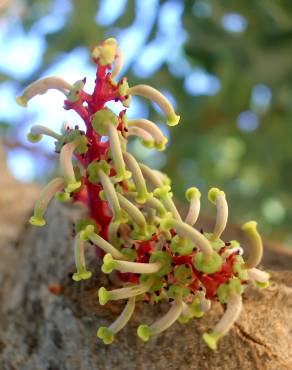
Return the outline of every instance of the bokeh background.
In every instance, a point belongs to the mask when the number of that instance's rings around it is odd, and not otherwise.
[[[82,123],[74,112],[63,111],[63,98],[60,93],[52,91],[31,101],[27,110],[16,105],[15,98],[27,84],[43,76],[58,75],[71,82],[88,76],[87,90],[91,89],[95,72],[87,50],[107,37],[116,37],[125,53],[125,64],[121,75],[127,74],[130,84],[147,83],[164,92],[173,103],[181,117],[181,125],[168,129],[156,107],[135,97],[129,110],[130,117],[148,117],[158,123],[170,140],[167,149],[164,153],[144,149],[137,141],[131,141],[131,149],[140,160],[168,173],[173,182],[173,188],[177,198],[183,201],[185,189],[190,186],[198,186],[203,194],[203,207],[205,214],[212,211],[205,197],[208,189],[214,185],[225,190],[229,200],[231,221],[236,225],[251,218],[257,219],[265,236],[292,246],[292,7],[292,2],[281,0],[261,0],[255,1],[233,0],[135,0],[0,0],[0,133],[7,152],[9,169],[22,182],[37,181],[46,182],[57,168],[53,142],[44,140],[36,145],[30,145],[26,139],[26,134],[32,124],[45,124],[58,131],[65,120],[73,125]]]

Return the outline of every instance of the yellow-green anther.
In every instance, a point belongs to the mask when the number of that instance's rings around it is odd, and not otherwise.
[[[134,119],[136,120],[131,120],[127,121],[127,122],[130,127],[128,128],[133,128],[135,127],[143,130],[149,133],[154,140],[155,141],[155,145],[157,149],[162,150],[164,149],[167,142],[167,139],[157,125],[151,121],[146,119]],[[147,140],[150,141],[152,140]]]
[[[251,221],[246,223],[242,226],[242,230],[245,232],[249,239],[251,247],[249,253],[250,251],[249,256],[247,260],[244,265],[244,268],[249,269],[250,269],[257,266],[260,262],[262,258],[263,252],[263,247],[262,240],[257,230],[257,224],[255,221]]]
[[[200,191],[196,188],[192,187],[188,189],[187,190],[185,194],[186,198],[190,203],[189,210],[187,215],[184,222],[192,226],[195,224],[198,218],[200,211],[200,201],[201,195]]]
[[[172,198],[173,195],[172,192],[170,192],[171,189],[169,185],[164,185],[157,188],[155,189],[153,195],[154,193],[154,196],[161,200],[167,210],[172,213],[173,216],[176,220],[181,221],[181,217],[174,203],[171,198]]]
[[[132,219],[137,225],[142,228],[146,228],[147,224],[146,225],[146,220],[143,214],[138,207],[137,207],[131,202],[121,194],[117,192],[117,196],[121,207]]]
[[[104,252],[109,253],[115,258],[120,259],[125,259],[125,256],[112,245],[100,236],[95,233],[94,230],[95,230],[93,225],[88,225],[85,229],[80,232],[80,239],[84,240],[85,241],[89,240],[92,242],[104,251]]]
[[[211,274],[216,272],[220,270],[222,265],[222,259],[219,254],[215,251],[212,251],[211,254],[206,255],[202,252],[198,252],[195,256],[193,262],[197,270],[206,274]]]
[[[127,134],[127,137],[134,136],[136,136],[140,138],[141,139],[144,146],[149,147],[150,145],[151,149],[154,145],[154,141],[152,136],[145,130],[138,127],[129,127]]]
[[[226,311],[221,319],[217,324],[211,333],[206,333],[203,335],[203,339],[206,343],[212,350],[216,350],[217,346],[218,340],[227,334],[240,315],[242,308],[242,300],[241,295],[233,294],[230,298],[229,302],[228,302]]]
[[[160,263],[161,265],[158,271],[157,272],[157,276],[163,276],[169,273],[172,269],[172,264],[171,266],[172,260],[172,259],[170,255],[166,252],[162,251],[154,251],[150,257],[149,262],[152,263]]]
[[[145,203],[147,199],[149,199],[150,195],[147,190],[146,183],[139,165],[135,158],[130,154],[128,153],[124,153],[124,158],[127,166],[130,170],[132,174],[132,178],[136,188],[137,194],[136,201],[139,203]]]
[[[188,255],[192,252],[195,247],[194,243],[185,238],[180,237],[179,235],[175,235],[172,239],[170,245],[171,251],[174,253],[178,253],[181,255]]]
[[[224,192],[217,188],[211,188],[208,193],[208,199],[213,203],[216,205],[217,211],[216,221],[213,233],[211,240],[216,240],[220,239],[220,237],[226,226],[228,218],[228,206]]]
[[[153,278],[149,276],[149,279],[144,283],[123,288],[113,290],[109,291],[106,288],[102,287],[99,289],[98,294],[99,298],[99,302],[101,305],[105,305],[108,301],[113,300],[127,299],[128,298],[137,296],[146,293],[153,283]]]
[[[88,176],[89,181],[94,184],[100,183],[99,172],[101,170],[107,175],[111,174],[110,173],[110,166],[105,160],[102,160],[98,161],[92,161],[87,168]],[[103,190],[102,192],[100,195],[100,196],[102,200],[106,200],[105,195]]]
[[[42,191],[38,200],[36,203],[33,216],[31,217],[29,221],[32,225],[39,226],[44,226],[45,224],[44,215],[47,209],[49,203],[56,193],[60,191],[64,188],[65,184],[65,182],[63,178],[56,178],[54,179],[48,183]]]
[[[198,231],[189,225],[181,221],[176,220],[172,219],[166,219],[161,221],[161,227],[164,229],[168,229],[173,228],[176,230],[177,234],[184,238],[191,240],[203,253],[205,257],[212,256],[213,254],[213,250],[211,245],[207,238],[202,234]]]
[[[120,315],[108,328],[106,327],[100,327],[97,332],[97,336],[101,339],[103,340],[104,344],[110,344],[113,342],[115,334],[116,334],[123,329],[128,322],[132,316],[135,308],[135,297],[130,297],[124,309]]]
[[[60,154],[60,161],[61,169],[63,173],[67,186],[66,185],[65,191],[69,193],[73,192],[81,186],[81,182],[76,180],[72,162],[72,156],[74,151],[77,147],[78,146],[78,142],[72,142],[65,144],[62,148]]]
[[[77,281],[89,279],[92,275],[92,273],[86,269],[86,264],[85,257],[84,253],[85,241],[81,239],[80,238],[79,234],[77,234],[75,238],[74,245],[74,249],[75,263],[77,272],[74,273],[72,277],[73,281]]]
[[[106,107],[99,110],[93,115],[92,122],[92,126],[94,129],[94,131],[100,135],[108,135],[109,127],[110,123],[111,124],[115,127],[117,127],[119,123],[119,121],[117,115],[112,111],[108,108],[107,109]]]
[[[183,307],[183,303],[181,299],[180,299],[173,301],[171,309],[161,318],[155,322],[150,326],[146,325],[140,325],[138,328],[137,333],[140,338],[144,341],[148,341],[151,337],[156,335],[159,334],[167,329],[178,319],[182,312]]]
[[[107,38],[103,43],[98,46],[94,47],[91,54],[93,59],[98,59],[100,64],[103,66],[109,65],[113,63],[117,54],[117,41],[113,38]]]
[[[23,107],[27,107],[27,105],[28,101],[34,97],[35,95],[42,94],[46,93],[48,89],[56,89],[62,92],[67,96],[67,95],[72,87],[72,85],[68,83],[64,80],[62,78],[56,77],[45,77],[47,78],[40,79],[36,81],[31,84],[23,91],[22,95],[16,98],[17,103]]]
[[[40,125],[36,125],[31,127],[30,132],[27,137],[30,141],[35,142],[41,140],[43,135],[49,136],[56,139],[57,140],[61,140],[63,136],[56,133],[52,130],[44,126]]]
[[[120,141],[117,129],[115,127],[113,124],[109,124],[108,127],[108,133],[110,144],[111,151],[116,171],[115,180],[118,182],[128,179],[131,177],[131,172],[126,170],[125,164],[124,160]]]
[[[148,274],[157,273],[161,268],[163,264],[162,262],[146,263],[130,262],[128,261],[114,260],[111,254],[106,254],[103,259],[102,271],[105,273],[110,273],[114,270],[118,270],[125,273],[127,272],[141,274]]]
[[[166,97],[157,90],[150,86],[146,85],[137,85],[132,87],[129,90],[129,94],[132,95],[136,95],[144,97],[158,104],[166,116],[167,118],[167,123],[169,126],[173,126],[179,123],[180,116],[176,115],[176,114],[172,105]]]
[[[114,67],[111,74],[112,79],[113,79],[118,75],[122,68],[124,60],[123,54],[120,48],[117,47],[116,52],[114,64]]]
[[[252,268],[247,271],[248,275],[248,278],[255,281],[259,283],[266,283],[269,281],[270,275],[270,274],[264,271],[262,271],[256,268]]]

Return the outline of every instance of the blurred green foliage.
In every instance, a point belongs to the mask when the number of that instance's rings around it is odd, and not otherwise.
[[[253,218],[258,220],[265,234],[287,242],[292,240],[292,144],[292,103],[292,2],[281,0],[261,0],[252,2],[243,0],[218,0],[194,1],[159,1],[152,29],[146,37],[145,50],[159,36],[160,8],[168,3],[183,4],[183,11],[181,15],[182,28],[186,36],[182,46],[178,43],[179,55],[174,61],[169,55],[158,70],[149,77],[141,79],[131,68],[126,72],[132,84],[145,82],[161,90],[169,91],[176,100],[177,111],[181,116],[181,124],[170,130],[172,144],[167,150],[167,162],[164,169],[172,179],[175,192],[182,200],[187,186],[198,186],[204,195],[211,186],[217,186],[225,190],[229,199],[232,221],[241,222]],[[134,22],[139,8],[134,0],[128,0],[122,14],[114,23],[105,28],[97,23],[95,17],[100,5],[98,0],[75,0],[63,26],[58,31],[45,34],[46,46],[42,65],[21,84],[25,85],[35,79],[64,54],[79,46],[90,47],[109,35],[117,36]],[[220,89],[217,94],[204,95],[188,93],[185,88],[186,72],[198,69],[217,77],[220,83]],[[46,15],[53,5],[52,0],[25,0],[21,18],[25,31],[29,32],[38,20]],[[222,25],[223,16],[234,13],[241,15],[246,23],[246,28],[241,32],[232,32]],[[257,125],[250,130],[242,130],[239,121],[241,112],[249,112]],[[271,93],[271,101],[257,101],[254,95],[257,87],[267,94]],[[158,114],[152,107],[149,115],[154,121],[160,118]],[[11,77],[0,73],[0,82]],[[173,42],[173,55],[178,54]],[[250,119],[249,115],[240,117]],[[151,64],[151,59],[146,62]]]

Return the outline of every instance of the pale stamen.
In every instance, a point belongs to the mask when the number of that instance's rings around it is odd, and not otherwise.
[[[153,141],[153,137],[145,130],[141,128],[137,127],[130,127],[129,126],[128,131],[126,136],[128,137],[132,136],[136,136],[143,140],[144,141],[149,143]]]
[[[245,232],[249,239],[251,247],[249,256],[247,260],[244,264],[244,268],[249,269],[256,267],[260,262],[262,258],[263,252],[263,247],[262,240],[257,230],[257,224],[255,221],[251,221],[246,223],[242,226],[243,231]]]
[[[124,328],[132,316],[135,308],[135,302],[136,298],[134,297],[130,297],[124,309],[120,315],[108,328],[106,327],[101,327],[98,329],[97,336],[101,339],[102,339],[105,344],[109,344],[113,342],[115,334],[116,334]]]
[[[133,120],[128,120],[128,125],[132,128],[136,127],[137,128],[143,129],[144,131],[148,132],[157,144],[159,144],[163,145],[167,140],[165,136],[164,136],[162,132],[156,124],[149,120],[145,119],[137,119]]]
[[[118,260],[113,259],[113,258],[111,254],[106,254],[103,259],[103,263],[102,270],[105,273],[110,273],[114,270],[118,270],[121,272],[125,273],[130,272],[128,273],[149,274],[156,273],[160,270],[162,266],[162,262],[144,263],[124,261]]]
[[[31,127],[30,132],[28,135],[28,139],[33,139],[34,142],[36,139],[40,140],[44,134],[45,135],[54,138],[57,140],[61,140],[62,139],[62,135],[57,134],[57,133],[50,129],[44,126],[40,125],[36,125]]]
[[[136,223],[142,228],[146,228],[146,222],[145,218],[143,214],[139,209],[138,207],[137,207],[131,202],[121,194],[117,192],[117,196],[121,207],[132,219],[132,220]]]
[[[124,61],[123,53],[122,52],[120,48],[117,48],[116,53],[114,65],[111,76],[113,80],[117,75],[118,75],[122,68]]]
[[[85,241],[80,239],[80,235],[78,233],[75,238],[74,245],[74,249],[75,263],[77,272],[73,274],[72,279],[75,281],[85,280],[90,278],[93,274],[91,272],[87,270],[86,265],[84,250],[85,246]]]
[[[187,190],[186,195],[187,200],[189,200],[190,204],[188,213],[185,219],[185,223],[190,224],[188,225],[193,226],[196,222],[198,218],[200,211],[200,199],[201,195],[198,189],[196,188],[191,188]]]
[[[270,274],[264,271],[262,271],[256,268],[252,268],[248,270],[248,275],[249,279],[254,280],[257,282],[262,283],[267,283],[269,280]]]
[[[181,299],[174,301],[170,310],[161,318],[150,326],[146,325],[140,325],[138,328],[137,332],[139,337],[144,341],[148,341],[150,337],[159,334],[167,329],[178,319],[182,312],[183,308],[183,303]]]
[[[40,194],[40,197],[37,202],[34,209],[34,215],[30,218],[29,222],[34,225],[37,226],[41,226],[45,225],[44,215],[47,209],[49,203],[52,199],[56,193],[57,193],[63,189],[65,185],[65,182],[63,178],[55,178],[47,184]]]
[[[65,190],[65,191],[70,193],[77,189],[81,186],[81,182],[80,181],[76,181],[74,170],[72,162],[72,156],[75,150],[79,144],[75,141],[73,141],[73,142],[65,144],[62,148],[60,154],[60,163],[61,167],[67,186]]]
[[[128,94],[131,95],[136,95],[144,97],[149,99],[157,103],[167,117],[167,123],[169,126],[173,126],[177,124],[178,124],[180,117],[176,114],[172,105],[165,96],[155,89],[150,86],[146,85],[137,85],[131,88],[130,87]]]
[[[206,333],[202,336],[204,340],[211,349],[217,349],[217,344],[218,340],[227,334],[240,315],[242,308],[242,297],[237,294],[232,294],[229,301],[227,305],[227,309],[221,319],[217,324],[211,333]]]
[[[73,87],[73,86],[61,78],[57,77],[45,77],[47,78],[40,79],[34,82],[27,87],[23,92],[22,96],[16,98],[17,103],[22,106],[26,107],[29,100],[33,98],[35,95],[39,94],[43,94],[47,92],[47,90],[51,89],[55,89],[60,91],[66,95],[67,96],[69,92]]]
[[[149,198],[149,194],[146,185],[142,172],[136,160],[132,155],[128,153],[124,153],[124,157],[127,167],[131,170],[132,174],[133,181],[136,187],[138,194],[136,198],[136,201],[140,203],[145,203],[148,198]]]
[[[228,206],[224,192],[216,188],[211,188],[208,194],[208,197],[211,202],[216,204],[217,213],[215,226],[214,229],[211,239],[215,241],[219,239],[220,239],[221,235],[225,229],[227,224],[228,216]]]
[[[116,181],[121,181],[130,177],[131,175],[127,170],[126,172],[125,163],[123,157],[121,145],[117,129],[115,127],[111,122],[109,125],[108,123],[108,132],[110,143],[111,150],[113,159],[117,173],[115,177]]]

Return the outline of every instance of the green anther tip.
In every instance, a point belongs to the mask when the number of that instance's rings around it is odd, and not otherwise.
[[[75,191],[76,190],[81,187],[81,182],[79,181],[74,182],[68,183],[66,188],[65,189],[66,192],[71,193]]]
[[[135,199],[138,203],[143,204],[149,199],[151,198],[151,194],[147,192],[142,192],[144,193],[137,193],[137,195]]]
[[[107,288],[102,287],[98,290],[98,294],[99,300],[100,305],[105,305],[110,299],[110,292],[105,289]]]
[[[124,171],[118,172],[115,176],[115,180],[118,182],[120,182],[124,180],[129,180],[127,179],[131,178],[132,174],[130,171],[126,170]]]
[[[255,284],[257,288],[264,289],[269,287],[270,286],[270,282],[269,281],[263,282],[261,282],[255,281]]]
[[[41,135],[33,135],[32,133],[28,133],[27,136],[27,138],[30,142],[35,143],[40,141],[41,140],[43,136]]]
[[[115,261],[110,253],[108,253],[104,256],[103,261],[103,263],[102,268],[101,268],[103,272],[108,274],[112,272],[113,270],[113,269],[117,268],[117,262]]]
[[[203,337],[203,339],[210,349],[215,350],[217,349],[217,345],[219,338],[220,340],[220,335],[216,333],[204,333],[202,339]]]
[[[16,96],[16,101],[19,105],[23,107],[27,107],[27,101],[24,96],[18,96],[17,98]]]
[[[173,227],[174,220],[173,219],[166,216],[164,216],[164,218],[160,220],[160,227],[163,231],[167,231]]]
[[[160,251],[156,251],[151,254],[149,261],[150,263],[161,262],[162,264],[161,268],[160,269],[156,274],[158,276],[163,276],[169,273],[172,269],[172,264],[171,266],[172,260],[172,259],[170,255],[166,252]]]
[[[255,230],[257,226],[257,222],[255,221],[250,221],[242,225],[242,230],[246,232],[246,231],[250,231]]]
[[[70,199],[70,194],[65,192],[58,192],[55,194],[55,198],[59,201],[62,202],[66,202],[70,200],[71,198]]]
[[[87,241],[89,239],[90,235],[94,234],[95,230],[93,225],[87,225],[85,229],[80,232],[80,239],[84,241]]]
[[[170,126],[174,126],[178,124],[180,119],[180,116],[175,114],[172,115],[167,118],[167,125]]]
[[[46,221],[42,218],[34,216],[33,216],[29,219],[29,223],[32,225],[40,227],[44,226],[46,223]]]
[[[195,187],[191,187],[187,189],[185,193],[185,196],[188,201],[191,201],[191,199],[197,197],[195,198],[200,198],[201,196],[201,194],[199,190]]]
[[[146,342],[149,340],[151,333],[150,334],[150,329],[148,325],[140,325],[137,330],[137,335],[138,333],[139,338]]]
[[[208,197],[209,201],[215,204],[216,203],[216,199],[218,195],[225,195],[225,193],[219,189],[217,188],[211,188],[208,193]]]
[[[165,185],[161,187],[155,189],[153,193],[157,198],[162,199],[166,198],[166,197],[171,195],[171,193],[169,193],[170,189],[171,189],[169,185]]]
[[[182,315],[178,318],[178,322],[182,324],[185,324],[189,322],[191,318],[183,315]]]
[[[97,332],[97,337],[103,340],[104,344],[111,344],[114,340],[114,333],[111,331],[106,327],[100,327]]]
[[[159,151],[161,151],[165,150],[166,145],[168,142],[168,140],[165,136],[162,141],[158,142],[154,142],[154,144],[155,148]]]
[[[90,278],[91,278],[92,274],[90,271],[84,270],[83,271],[74,273],[72,277],[73,280],[77,282],[77,281],[86,280]]]
[[[140,141],[143,146],[149,149],[152,149],[154,147],[155,143],[153,140],[145,140],[141,139]]]
[[[194,259],[194,264],[197,269],[198,270],[202,272],[207,274],[211,274],[216,272],[220,270],[222,265],[222,259],[214,250],[210,255],[206,256],[204,253],[200,252],[197,253]]]

